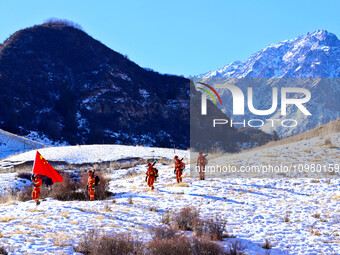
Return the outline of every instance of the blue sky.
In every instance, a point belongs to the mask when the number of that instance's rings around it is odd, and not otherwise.
[[[16,1],[0,1],[0,41],[2,42],[11,34],[20,29],[41,23],[49,17],[54,17],[71,20],[81,25],[88,34],[114,50],[126,55],[140,66],[151,68],[162,73],[168,73],[189,76],[216,69],[236,60],[245,60],[253,53],[273,43],[292,38],[320,29],[325,29],[340,37],[340,1],[293,1],[287,0],[283,1],[239,0],[230,1],[226,0],[212,0],[208,1],[194,0],[176,0],[168,1],[144,0],[95,1],[81,0],[50,0]]]

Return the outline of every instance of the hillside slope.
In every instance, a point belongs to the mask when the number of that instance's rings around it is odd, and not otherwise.
[[[170,75],[163,75],[140,67],[124,56],[110,49],[81,30],[61,22],[54,22],[32,27],[18,31],[9,37],[0,47],[0,127],[7,131],[23,135],[36,131],[54,141],[66,142],[70,144],[98,143],[123,144],[140,144],[152,146],[171,147],[175,144],[183,149],[189,147],[189,80],[181,77]]]
[[[340,220],[338,208],[339,198],[339,178],[329,179],[325,178],[309,179],[294,178],[290,180],[265,178],[208,178],[204,182],[190,176],[188,168],[184,172],[183,185],[177,185],[173,170],[173,163],[159,163],[155,165],[159,170],[159,178],[155,185],[155,191],[150,191],[145,184],[146,164],[141,164],[125,169],[97,169],[103,173],[109,173],[109,188],[115,195],[105,201],[60,201],[50,198],[43,199],[40,206],[36,208],[34,201],[21,202],[11,200],[10,193],[5,193],[12,188],[22,187],[22,181],[13,174],[0,173],[0,179],[3,184],[0,189],[4,203],[0,203],[2,226],[0,233],[1,244],[8,250],[17,253],[74,253],[74,248],[79,242],[84,233],[95,226],[96,230],[108,233],[130,233],[145,242],[152,239],[148,231],[153,227],[162,225],[162,214],[167,211],[178,210],[186,206],[192,206],[200,209],[200,214],[204,219],[217,217],[226,222],[225,235],[234,237],[225,239],[219,243],[226,249],[228,245],[236,240],[240,241],[249,255],[264,254],[266,250],[261,248],[267,238],[272,245],[271,254],[334,254],[340,249],[338,224]],[[42,150],[48,160],[56,159],[75,163],[78,157],[81,162],[101,163],[103,159],[114,160],[130,158],[136,155],[143,157],[147,160],[156,157],[173,158],[174,153],[173,149],[165,149],[119,146],[108,148],[104,145],[92,146],[69,147],[49,148]],[[304,154],[306,160],[317,158],[313,150],[321,138],[311,138],[285,149],[288,155]],[[320,154],[330,162],[339,155],[339,149],[318,148]],[[256,159],[258,163],[266,164],[270,160],[278,161],[279,155],[275,158],[266,157],[267,150],[262,150]],[[250,153],[241,153],[233,156],[246,163],[249,158]],[[25,153],[14,158],[30,161],[32,153]],[[339,134],[330,137],[335,145],[340,146]],[[181,156],[188,158],[188,151],[175,151]],[[326,154],[335,153],[331,160]],[[272,154],[276,153],[278,146],[272,149]],[[190,236],[193,232],[185,232]],[[60,151],[64,148],[65,152]]]

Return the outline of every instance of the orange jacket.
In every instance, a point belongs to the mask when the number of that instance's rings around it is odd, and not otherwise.
[[[198,157],[197,161],[197,165],[203,166],[207,165],[208,161],[203,155],[202,155]]]
[[[42,180],[39,176],[34,179],[32,178],[30,179],[33,181],[34,185],[36,188],[40,188],[42,184]]]
[[[177,170],[181,170],[183,167],[183,163],[178,159],[177,158],[175,165],[175,169]]]
[[[94,189],[95,185],[95,176],[91,175],[90,175],[88,179],[87,186],[88,184],[88,188],[90,188]]]
[[[156,172],[154,167],[152,166],[150,166],[147,171],[146,174],[148,176],[157,176],[157,172]]]

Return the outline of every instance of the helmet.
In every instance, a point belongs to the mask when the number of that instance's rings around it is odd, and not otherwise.
[[[151,166],[152,166],[150,162],[146,165]]]
[[[88,173],[92,173],[94,171],[90,170],[89,169]]]
[[[174,158],[174,159],[178,159],[178,158],[177,154]]]
[[[199,154],[202,155],[202,151],[199,151]]]

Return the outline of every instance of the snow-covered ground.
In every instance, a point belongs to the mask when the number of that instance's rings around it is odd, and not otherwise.
[[[96,163],[119,160],[120,159],[136,157],[141,158],[160,158],[173,159],[175,154],[182,158],[183,157],[187,158],[189,154],[188,151],[170,149],[166,148],[145,147],[139,146],[111,145],[82,145],[78,146],[65,146],[49,148],[39,149],[39,151],[47,161],[63,161],[69,164]],[[33,161],[37,152],[34,150],[7,158],[6,161],[16,162]]]
[[[209,161],[209,165],[220,166],[233,166],[238,172],[228,172],[223,176],[232,178],[235,177],[277,177],[281,178],[290,177],[340,177],[340,133],[336,133],[321,137],[316,137],[309,139],[302,140],[287,144],[280,145],[272,147],[247,151],[237,154],[222,155]],[[254,170],[261,169],[267,169],[267,172],[251,172],[251,167],[255,166]],[[277,171],[269,172],[270,168],[276,167]],[[326,139],[330,141],[330,144],[325,144]],[[242,168],[243,172],[240,171]]]
[[[153,192],[148,189],[145,182],[146,165],[138,165],[129,169],[112,171],[111,175],[110,190],[117,195],[106,201],[78,201],[62,202],[47,197],[36,210],[34,201],[0,204],[0,243],[15,254],[47,254],[74,253],[72,246],[85,231],[93,228],[110,232],[138,232],[146,240],[150,238],[147,229],[153,226],[161,224],[161,216],[164,211],[171,209],[178,209],[190,205],[200,209],[202,215],[208,217],[221,216],[227,223],[226,231],[248,246],[246,253],[251,254],[263,254],[267,251],[261,247],[267,237],[274,246],[270,254],[338,254],[340,247],[340,179],[295,179],[245,178],[211,178],[202,182],[190,176],[188,168],[184,173],[184,185],[177,185],[173,171],[173,165],[156,163],[160,176]],[[89,162],[97,162],[132,157],[158,158],[157,157],[173,158],[174,154],[173,149],[165,149],[124,146],[101,146],[83,146],[51,148],[39,150],[47,160],[65,161],[70,163]],[[304,141],[307,145],[287,146],[286,150],[291,150],[293,154],[296,146],[299,151],[309,151],[315,142],[311,139]],[[265,156],[265,151],[257,150],[251,153],[257,153],[256,163],[265,163],[272,156]],[[35,151],[11,157],[11,160],[33,160]],[[0,174],[1,184],[6,177],[9,185],[15,185],[14,174]],[[249,151],[235,155],[246,162],[250,161]],[[188,158],[188,151],[175,151],[178,156]],[[333,147],[332,151],[339,162],[339,150]],[[309,159],[315,158],[320,154],[315,154],[311,150]],[[280,152],[275,146],[271,151],[272,155]],[[225,246],[234,238],[224,240],[221,244]],[[324,146],[318,146],[315,153],[319,150],[329,150]],[[132,176],[128,174],[131,170],[141,174]],[[332,135],[332,143],[337,144]],[[128,203],[131,196],[133,203]],[[299,158],[299,153],[293,155]]]

